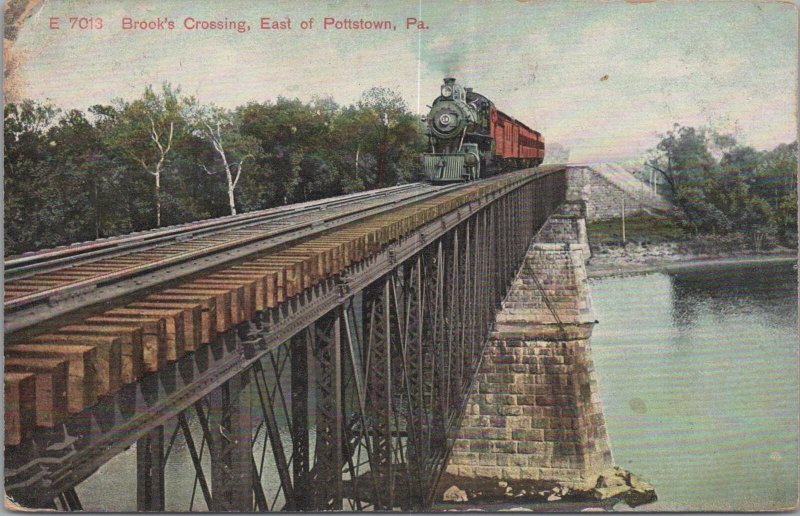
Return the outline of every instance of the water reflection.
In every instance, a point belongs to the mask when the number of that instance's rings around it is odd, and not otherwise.
[[[656,485],[660,501],[642,510],[774,510],[794,505],[798,494],[798,411],[796,399],[798,389],[797,274],[790,264],[736,267],[603,279],[592,283],[594,305],[599,321],[593,336],[593,352],[608,429],[617,463],[639,474]]]
[[[672,313],[676,326],[692,326],[700,314],[715,316],[719,322],[723,322],[727,316],[750,314],[764,317],[772,324],[781,324],[785,321],[793,322],[796,326],[797,314],[796,304],[786,302],[786,300],[797,299],[798,285],[791,263],[746,265],[724,268],[691,270],[669,273],[673,298],[673,306]]]

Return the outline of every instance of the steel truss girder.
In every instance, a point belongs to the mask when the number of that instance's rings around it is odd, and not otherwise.
[[[332,321],[314,334],[318,380],[324,414],[317,424],[317,450],[312,468],[309,462],[308,438],[299,429],[307,424],[308,385],[302,388],[299,376],[304,360],[308,373],[310,357],[299,345],[291,344],[292,368],[299,367],[292,381],[292,428],[293,444],[291,485],[325,479],[326,495],[310,501],[294,488],[285,506],[341,508],[343,467],[352,477],[366,470],[352,455],[355,449],[366,449],[368,469],[393,483],[401,470],[409,492],[414,491],[407,477],[412,474],[426,492],[400,502],[404,507],[425,508],[449,454],[473,375],[480,362],[481,344],[491,324],[495,310],[535,230],[565,197],[565,178],[562,170],[468,204],[415,231],[339,275],[306,291],[273,310],[259,313],[257,319],[221,336],[213,343],[128,387],[57,428],[39,431],[29,442],[6,453],[6,492],[29,506],[43,506],[93,473],[101,464],[208,395],[220,401],[215,421],[237,433],[248,425],[244,413],[225,419],[225,385],[229,380],[244,382],[255,363],[294,336]],[[363,320],[363,329],[378,337],[368,341],[343,308],[372,283],[381,293],[377,306],[366,292],[364,308],[375,312],[376,318]],[[247,468],[240,463],[211,476],[234,478],[241,494],[253,484],[252,454],[248,450]],[[372,490],[362,489],[355,497],[355,509],[368,502],[391,509],[396,502],[380,495],[372,474]],[[244,456],[243,447],[230,450],[212,438],[224,465],[227,453]],[[228,501],[242,511],[253,504],[250,493]],[[537,192],[550,196],[545,203],[531,202]],[[287,470],[281,476],[284,484],[289,477]]]

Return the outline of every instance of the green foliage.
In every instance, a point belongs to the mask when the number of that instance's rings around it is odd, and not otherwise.
[[[734,136],[715,133],[702,128],[676,126],[661,138],[646,165],[658,171],[669,186],[672,198],[682,210],[684,227],[696,233],[730,234],[736,232],[746,235],[755,249],[767,245],[777,236],[784,244],[796,245],[796,223],[797,201],[796,189],[797,159],[797,142],[780,145],[771,151],[761,152],[751,147],[739,145]]]
[[[705,179],[715,163],[709,148],[709,135],[706,130],[680,126],[676,124],[672,130],[661,136],[661,140],[651,152],[652,156],[647,162],[648,166],[658,171],[669,186],[673,195],[680,196],[682,189],[694,187]]]
[[[5,255],[64,244],[229,214],[338,195],[414,180],[419,176],[419,155],[423,147],[418,121],[395,92],[382,88],[369,89],[355,105],[341,107],[328,97],[316,97],[309,102],[279,97],[275,102],[249,103],[231,110],[201,104],[168,83],[158,88],[148,86],[138,98],[92,106],[86,113],[74,110],[64,113],[54,106],[28,101],[6,105],[4,130],[5,148]]]
[[[796,190],[790,194],[785,196],[779,201],[778,206],[775,211],[775,217],[778,234],[779,239],[793,247],[797,247],[797,243],[798,228],[797,224],[798,214],[798,199]]]

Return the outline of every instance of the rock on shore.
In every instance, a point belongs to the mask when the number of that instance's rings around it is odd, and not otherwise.
[[[522,480],[499,481],[490,479],[460,478],[451,478],[443,485],[450,485],[443,493],[441,498],[443,502],[458,503],[470,502],[472,505],[484,503],[490,506],[494,503],[511,500],[515,503],[533,503],[538,504],[559,502],[582,503],[594,503],[608,501],[610,506],[617,502],[623,502],[631,508],[658,500],[654,487],[630,472],[616,466],[590,478],[582,485],[571,487],[556,484]]]
[[[615,466],[600,473],[593,482],[589,482],[583,487],[584,491],[590,494],[597,500],[603,500],[613,498],[617,498],[632,507],[656,501],[657,497],[654,487],[647,482],[642,480],[635,475],[621,468]]]

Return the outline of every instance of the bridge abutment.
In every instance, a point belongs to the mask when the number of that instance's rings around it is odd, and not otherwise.
[[[548,220],[535,237],[503,303],[483,356],[482,366],[471,391],[462,425],[451,455],[447,472],[461,477],[512,480],[521,479],[551,481],[570,486],[578,485],[611,466],[613,461],[597,387],[591,353],[590,337],[595,321],[584,263],[590,255],[585,226],[585,203],[582,199],[581,181],[570,181],[566,201]],[[570,174],[582,174],[582,169],[571,169]]]

